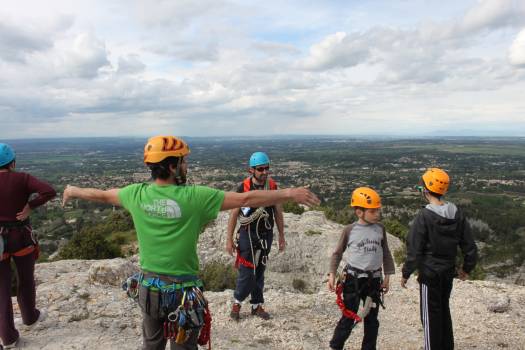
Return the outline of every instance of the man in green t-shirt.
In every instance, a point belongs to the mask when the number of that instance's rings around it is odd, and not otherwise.
[[[189,147],[182,139],[171,136],[157,136],[149,139],[144,150],[144,161],[151,171],[153,182],[133,184],[120,189],[103,190],[70,186],[65,187],[63,198],[63,205],[70,199],[77,198],[122,206],[131,213],[138,238],[140,262],[143,273],[140,278],[139,302],[143,315],[143,349],[164,349],[169,338],[171,350],[187,349],[196,350],[198,340],[200,345],[204,334],[199,335],[206,314],[195,314],[194,310],[206,303],[200,292],[202,282],[198,280],[199,262],[197,252],[197,243],[199,235],[205,225],[216,218],[219,212],[241,207],[263,207],[278,204],[290,200],[310,206],[319,203],[319,199],[306,188],[294,188],[270,191],[252,191],[243,193],[225,192],[202,186],[185,186],[187,170],[186,156],[190,153]]]

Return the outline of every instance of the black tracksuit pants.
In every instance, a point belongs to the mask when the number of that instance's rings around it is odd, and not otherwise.
[[[364,302],[367,296],[376,294],[380,287],[381,282],[380,278],[374,278],[369,281],[368,277],[357,278],[357,284],[353,275],[347,275],[345,283],[343,287],[343,299],[345,307],[357,313],[360,302]],[[376,349],[376,343],[378,334],[379,324],[378,318],[379,304],[375,307],[370,309],[369,313],[364,319],[364,334],[361,348],[364,350],[371,350]],[[342,350],[345,342],[351,334],[355,320],[342,316],[337,325],[330,343],[330,347],[335,350]]]
[[[424,350],[452,350],[454,347],[454,342],[452,322],[449,305],[449,301],[453,284],[453,277],[448,274],[444,275],[436,275],[431,278],[419,278],[420,288],[420,306],[421,320],[424,332]]]

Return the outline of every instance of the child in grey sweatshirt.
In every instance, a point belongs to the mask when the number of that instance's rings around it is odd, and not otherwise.
[[[395,273],[394,262],[388,246],[386,232],[383,225],[379,224],[381,203],[379,195],[372,189],[365,187],[360,187],[353,192],[350,205],[354,210],[359,219],[344,229],[330,261],[328,285],[329,289],[338,293],[338,304],[344,313],[337,325],[330,343],[331,349],[342,350],[345,342],[350,335],[355,323],[360,320],[357,314],[361,299],[364,304],[368,296],[375,304],[364,318],[364,336],[362,342],[362,349],[375,349],[379,327],[378,316],[379,306],[381,302],[381,292],[388,292],[390,275]],[[335,286],[335,274],[342,259],[345,265],[344,272],[346,276],[341,285]],[[381,279],[384,271],[385,276],[384,280]]]

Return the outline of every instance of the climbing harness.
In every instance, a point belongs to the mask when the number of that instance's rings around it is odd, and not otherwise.
[[[259,232],[259,224],[262,219],[264,223],[264,228],[269,232],[272,228],[272,227],[269,221],[270,214],[263,207],[259,207],[249,216],[241,216],[239,219],[240,225],[246,227],[246,232],[248,236],[250,243],[252,262],[250,262],[241,256],[239,247],[237,245],[237,256],[235,264],[237,268],[241,265],[253,269],[255,275],[255,270],[259,263],[265,266],[267,264],[269,249],[266,238],[261,236]],[[251,226],[255,221],[256,225],[255,233],[258,244],[257,249],[254,249],[254,242],[252,241]]]
[[[163,334],[166,339],[173,340],[178,344],[184,344],[189,338],[192,333],[200,331],[198,339],[198,345],[204,345],[208,344],[208,348],[211,349],[211,324],[212,320],[207,301],[202,292],[203,285],[202,281],[195,276],[183,277],[174,277],[166,276],[167,278],[153,274],[140,272],[131,276],[122,284],[122,288],[131,299],[138,300],[139,290],[141,286],[147,290],[146,299],[145,312],[150,314],[150,293],[154,292],[158,293],[158,305],[159,315],[164,318],[163,329]]]
[[[364,319],[369,313],[371,309],[380,306],[384,309],[383,289],[381,289],[376,292],[372,291],[372,282],[374,273],[382,271],[381,268],[374,270],[363,270],[347,265],[343,271],[343,273],[338,280],[336,284],[336,302],[342,312],[343,316],[355,320],[353,327]],[[361,303],[361,295],[365,287],[368,288],[368,294],[365,299],[362,306],[359,309],[357,313],[347,308],[344,303],[342,295],[344,285],[350,275],[353,281],[357,300],[359,306]],[[359,289],[358,282],[358,275],[367,274],[367,283],[362,285]]]
[[[0,222],[0,261],[6,260],[12,256],[19,257],[25,256],[31,254],[31,253],[35,254],[35,260],[37,260],[40,254],[40,250],[37,237],[30,224],[28,219],[24,221],[10,222]],[[31,242],[25,247],[16,251],[11,253],[7,251],[7,243],[9,231],[15,228],[23,228],[30,233],[30,238]]]
[[[273,228],[270,222],[270,214],[264,207],[260,207],[254,210],[250,208],[241,208],[242,215],[239,218],[240,227],[244,226],[246,229],[250,243],[252,262],[249,261],[241,256],[239,247],[237,244],[237,255],[235,263],[235,267],[237,268],[241,265],[253,269],[253,273],[256,274],[256,268],[260,263],[265,266],[267,265],[269,250],[268,243],[265,237],[259,233],[259,228],[261,220],[263,221],[265,230],[270,232]],[[269,178],[265,183],[264,190],[277,190],[277,185],[273,179]],[[250,176],[243,181],[243,191],[247,192],[251,190],[252,180]],[[254,242],[252,241],[251,228],[253,223],[255,223],[255,234],[258,244],[256,249],[254,249]]]

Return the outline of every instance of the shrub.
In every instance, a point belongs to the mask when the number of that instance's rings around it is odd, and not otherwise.
[[[408,228],[402,224],[402,223],[397,220],[393,219],[388,219],[383,221],[383,223],[387,232],[395,236],[401,240],[402,242],[406,242],[406,240],[408,233]]]
[[[321,231],[315,230],[308,230],[304,233],[308,236],[317,235],[321,235],[322,233]]]
[[[88,229],[75,234],[59,252],[59,259],[110,259],[122,256],[121,255],[119,246],[114,243],[107,240],[105,234],[95,229]]]
[[[303,293],[305,292],[307,288],[307,284],[304,280],[299,278],[296,278],[292,280],[292,285],[294,289],[299,291]]]
[[[298,204],[290,201],[283,204],[283,211],[299,215],[303,214],[305,210],[303,207]]]
[[[477,264],[475,268],[470,272],[469,277],[470,280],[484,280],[486,277],[486,273],[482,266],[479,264]]]
[[[237,276],[237,271],[231,263],[225,264],[218,262],[210,262],[203,267],[200,273],[200,277],[204,284],[204,289],[208,291],[223,291],[227,289],[235,289],[236,278]]]
[[[394,251],[394,260],[396,264],[396,265],[400,265],[404,263],[406,256],[407,251],[406,249],[406,245],[403,244],[402,246]]]

